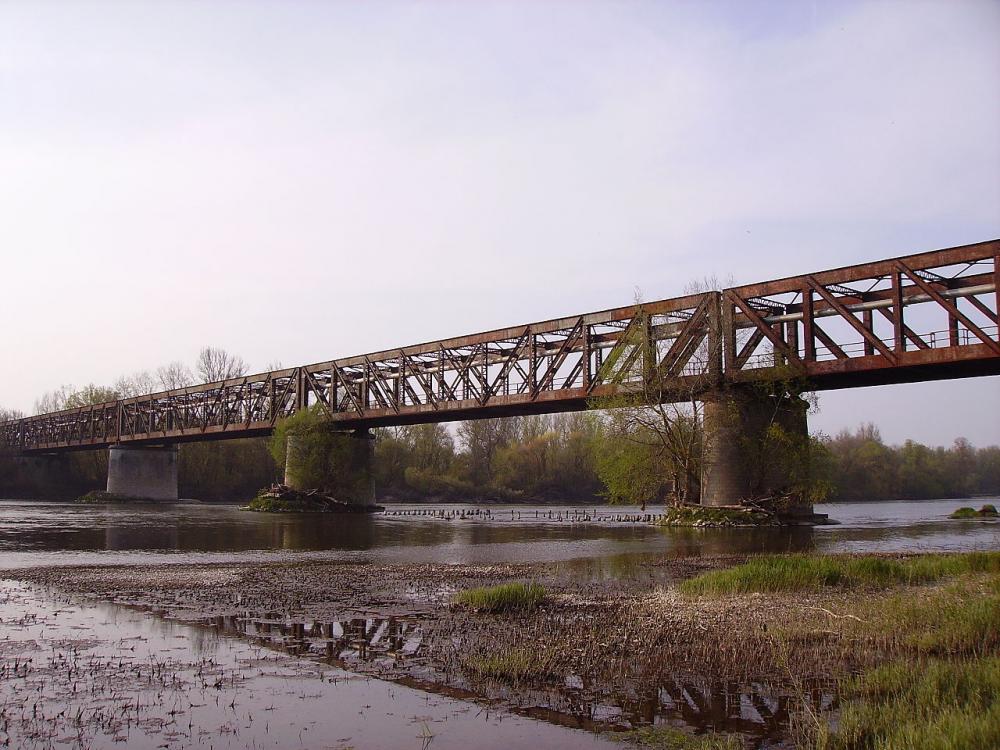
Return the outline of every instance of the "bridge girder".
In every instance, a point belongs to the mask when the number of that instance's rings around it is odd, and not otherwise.
[[[116,444],[170,443],[255,436],[269,433],[279,419],[314,405],[344,429],[586,409],[595,399],[643,387],[655,376],[662,399],[687,399],[725,383],[744,383],[792,372],[818,390],[900,382],[1000,374],[1000,339],[997,328],[1000,276],[1000,240],[974,244],[481,333],[34,416],[0,424],[0,445],[26,452],[90,449]]]

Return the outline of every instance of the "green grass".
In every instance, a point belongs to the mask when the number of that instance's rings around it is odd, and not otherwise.
[[[497,613],[515,611],[532,611],[544,598],[546,593],[543,587],[534,583],[511,583],[488,587],[482,587],[470,589],[457,593],[453,599],[454,603],[489,613]]]
[[[614,737],[639,747],[654,750],[742,750],[744,743],[738,735],[716,733],[712,732],[701,735],[693,735],[671,727],[655,726],[657,727],[644,727],[630,732],[616,733]]]
[[[823,732],[815,746],[824,750],[901,750],[905,748],[922,748],[928,750],[974,750],[1000,747],[1000,657],[993,656],[973,661],[894,662],[876,668],[845,685],[844,692],[846,699],[836,733]]]
[[[738,593],[823,590],[832,587],[848,588],[864,586],[885,586],[934,582],[945,577],[978,572],[1000,572],[1000,552],[977,552],[952,555],[926,555],[902,559],[875,557],[849,557],[810,555],[765,556],[752,559],[746,563],[732,568],[705,573],[682,583],[679,588],[683,593],[717,595]]]
[[[866,628],[875,631],[894,633],[909,651],[925,655],[975,656],[993,654],[1000,646],[1000,581],[1000,576],[995,576],[986,582],[984,587],[958,584],[917,597],[905,595],[894,596],[883,600],[876,616],[868,618]]]

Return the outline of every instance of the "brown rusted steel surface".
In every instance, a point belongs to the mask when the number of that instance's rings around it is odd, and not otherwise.
[[[656,373],[665,399],[688,397],[696,390],[787,375],[806,378],[812,388],[822,389],[1000,374],[997,318],[1000,239],[722,290],[502,329],[46,414],[0,424],[0,445],[29,452],[96,448],[118,443],[167,443],[269,434],[278,419],[317,404],[335,425],[353,428],[586,409],[590,398],[634,388],[646,373]]]

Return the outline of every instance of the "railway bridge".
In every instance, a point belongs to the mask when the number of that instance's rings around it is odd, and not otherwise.
[[[655,382],[656,398],[665,403],[694,397],[705,403],[704,424],[720,436],[705,443],[702,502],[722,505],[743,496],[749,478],[737,447],[740,435],[760,430],[774,414],[792,415],[784,422],[805,433],[805,412],[792,403],[776,409],[772,397],[753,385],[791,375],[820,390],[1000,374],[998,319],[1000,279],[1000,239],[795,276],[489,331],[155,393],[0,423],[0,446],[28,455],[46,455],[85,449],[110,449],[108,490],[157,499],[177,499],[177,443],[268,435],[280,420],[308,407],[321,410],[332,428],[359,447],[346,472],[370,472],[371,427],[583,410],[608,397],[637,392]],[[739,423],[725,427],[719,394],[738,394]],[[296,472],[289,452],[288,478]]]

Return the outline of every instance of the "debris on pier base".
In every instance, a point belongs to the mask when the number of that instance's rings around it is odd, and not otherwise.
[[[262,512],[284,513],[307,512],[346,513],[369,513],[383,511],[385,506],[370,504],[349,503],[336,498],[319,490],[299,491],[282,484],[275,484],[263,490],[246,506],[240,509]]]

